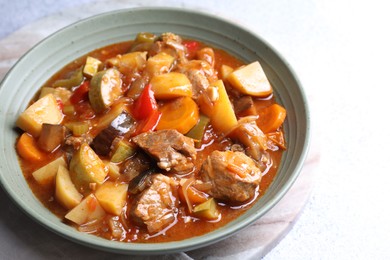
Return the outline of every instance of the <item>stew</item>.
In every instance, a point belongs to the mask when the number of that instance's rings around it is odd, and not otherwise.
[[[245,64],[222,50],[208,46],[201,42],[182,38],[172,33],[157,35],[150,33],[139,33],[134,40],[115,44],[98,49],[72,62],[49,79],[42,87],[26,110],[20,114],[16,124],[22,131],[15,143],[24,175],[32,190],[43,204],[66,223],[81,231],[113,240],[128,242],[163,242],[180,240],[204,234],[220,227],[233,220],[252,206],[255,201],[264,194],[275,176],[283,152],[286,148],[283,131],[286,110],[275,102],[272,87],[258,61]]]

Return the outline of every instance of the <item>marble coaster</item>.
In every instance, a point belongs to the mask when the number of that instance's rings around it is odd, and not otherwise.
[[[276,246],[291,229],[298,218],[310,195],[315,177],[315,171],[320,159],[317,147],[314,142],[300,175],[293,186],[279,203],[266,214],[252,225],[227,239],[207,247],[187,252],[165,256],[164,259],[237,259],[260,258],[266,255],[272,248]],[[43,228],[30,219],[17,208],[6,195],[4,191],[0,188],[0,204],[5,210],[0,210],[0,259],[26,259],[57,258],[98,259],[115,257],[119,259],[125,259],[129,257],[94,250],[71,242]],[[0,41],[0,79],[2,79],[14,63],[30,48],[45,37],[63,27],[80,19],[99,13],[111,10],[146,5],[153,1],[133,1],[131,5],[119,0],[106,2],[101,0],[95,4],[75,7],[37,21],[22,28]],[[131,259],[152,259],[161,257],[148,257],[142,256]],[[179,2],[170,6],[182,6]]]

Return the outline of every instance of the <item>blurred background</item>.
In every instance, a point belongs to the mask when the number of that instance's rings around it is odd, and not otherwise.
[[[370,1],[282,0],[278,1],[264,0],[232,0],[228,1],[206,0],[131,1],[57,0],[22,0],[12,1],[0,0],[0,43],[21,30],[30,30],[49,17],[57,23],[39,33],[44,36],[72,22],[96,13],[112,10],[119,6],[133,7],[140,6],[169,6],[182,7],[210,12],[230,19],[248,28],[258,34],[280,52],[292,66],[301,81],[308,98],[311,111],[312,129],[312,150],[319,154],[317,167],[313,171],[312,191],[306,205],[290,231],[279,244],[266,255],[265,259],[390,259],[388,243],[390,237],[389,211],[390,186],[389,147],[389,92],[390,30],[389,5],[386,1]],[[0,62],[0,69],[11,66]],[[38,39],[26,39],[31,45]]]

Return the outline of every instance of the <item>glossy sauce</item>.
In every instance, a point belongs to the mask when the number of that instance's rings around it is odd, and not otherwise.
[[[91,230],[93,234],[112,240],[118,240],[126,242],[146,242],[146,243],[175,241],[201,235],[214,230],[225,225],[236,218],[252,206],[253,202],[243,206],[230,206],[220,202],[219,209],[221,216],[218,220],[210,221],[194,218],[189,215],[185,205],[180,204],[176,223],[167,230],[159,233],[153,236],[148,235],[146,228],[137,226],[124,214],[115,218],[122,220],[120,221],[125,229],[121,238],[113,238],[106,222],[113,216],[109,215],[101,222],[97,223],[97,227]],[[47,208],[62,219],[68,211],[58,204],[54,198],[54,185],[51,187],[42,187],[35,181],[31,174],[32,172],[63,154],[61,150],[57,151],[47,156],[46,160],[38,164],[33,164],[22,159],[19,160],[25,177],[32,191]],[[222,139],[209,127],[203,139],[201,147],[198,149],[197,158],[195,162],[195,170],[192,174],[196,175],[206,157],[214,150],[226,150],[232,143],[228,140]],[[276,175],[277,169],[281,159],[282,154],[282,150],[278,150],[270,153],[272,161],[272,165],[262,178],[257,198],[253,199],[256,201],[264,194]],[[87,55],[95,57],[104,62],[107,59],[122,53],[127,52],[130,48],[132,42],[125,42],[105,47],[94,51]],[[86,55],[69,64],[51,78],[44,86],[51,86],[53,82],[59,79],[66,78],[76,69],[86,62]],[[225,64],[235,68],[243,65],[244,63],[222,51],[214,48],[216,61],[215,68],[218,72],[222,64]],[[95,115],[87,102],[82,102],[76,110],[81,111],[78,115],[81,119],[90,118],[92,123],[98,120],[100,116]],[[259,108],[275,103],[274,99],[272,97],[265,99],[255,99],[256,106]],[[125,83],[124,88],[127,88],[132,79],[122,79]],[[133,199],[129,194],[127,200],[127,205],[131,205]],[[173,174],[168,174],[168,176],[176,176]],[[66,223],[72,224],[65,220]]]

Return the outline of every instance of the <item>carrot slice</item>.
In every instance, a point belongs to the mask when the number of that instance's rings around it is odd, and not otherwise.
[[[16,146],[17,151],[22,158],[28,160],[36,162],[41,161],[45,158],[45,153],[41,151],[40,151],[34,138],[30,135],[26,133],[23,133],[19,139]]]
[[[207,201],[208,197],[206,194],[195,189],[194,187],[190,186],[186,189],[186,190],[188,198],[192,204],[199,204],[204,202]],[[182,202],[186,202],[184,194],[183,187],[182,187],[178,189],[179,197]]]
[[[188,196],[190,200],[191,201],[195,204],[203,203],[203,202],[207,201],[208,197],[204,194],[197,190],[191,186],[187,189]]]
[[[191,128],[195,126],[199,119],[199,109],[196,103],[189,97],[181,97],[169,102],[165,103],[161,106],[159,110],[162,114],[161,118],[156,128],[157,130],[168,129],[176,129],[179,133],[185,134],[190,131]]]
[[[273,105],[267,107],[260,110],[259,113],[259,117],[257,121],[257,123],[261,130],[265,133],[269,133],[277,130],[283,123],[286,117],[286,109],[281,106],[277,104],[273,104]]]

